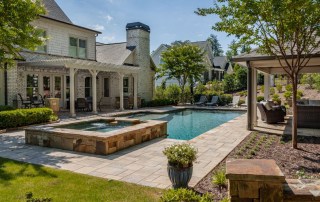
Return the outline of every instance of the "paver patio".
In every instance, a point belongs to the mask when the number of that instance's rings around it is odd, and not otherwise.
[[[107,156],[92,155],[83,153],[79,153],[51,148],[38,147],[24,144],[24,131],[17,131],[5,133],[0,135],[0,156],[5,158],[62,169],[108,179],[117,180],[134,183],[147,186],[162,188],[169,188],[171,184],[167,174],[167,159],[161,152],[165,147],[174,143],[186,141],[161,138],[159,138],[118,152]],[[189,141],[193,145],[199,149],[198,159],[194,166],[193,176],[189,184],[192,188],[204,177],[236,147],[250,132],[246,130],[246,113]]]

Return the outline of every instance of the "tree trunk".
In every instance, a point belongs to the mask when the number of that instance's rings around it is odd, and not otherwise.
[[[194,92],[194,88],[193,90],[194,84],[193,82],[190,82],[190,92],[191,96],[190,100],[191,104],[193,104]]]
[[[293,93],[292,98],[292,111],[293,115],[292,122],[292,146],[295,150],[296,149],[298,148],[297,143],[297,110],[297,90],[298,80],[297,75],[294,75],[294,78],[292,80]]]

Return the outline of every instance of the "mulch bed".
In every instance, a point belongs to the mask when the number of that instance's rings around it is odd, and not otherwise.
[[[298,149],[292,149],[291,144],[291,137],[283,136],[284,137],[263,133],[253,132],[229,154],[227,158],[246,159],[274,159],[284,174],[286,178],[299,179],[297,178],[320,179],[320,137],[299,137],[298,142]],[[204,193],[210,192],[213,195],[215,202],[227,197],[227,188],[220,188],[212,184],[212,178],[215,172],[221,170],[225,170],[225,159],[210,173],[206,177],[201,180],[195,188],[195,192]]]

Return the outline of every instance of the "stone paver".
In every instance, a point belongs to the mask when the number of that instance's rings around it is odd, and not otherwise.
[[[27,145],[24,142],[24,131],[19,131],[5,133],[0,135],[0,156],[21,161],[62,169],[69,170],[76,173],[80,173],[114,180],[118,180],[148,186],[162,188],[169,188],[171,184],[167,174],[167,162],[166,157],[162,154],[162,150],[169,145],[185,141],[161,138],[155,139],[110,155],[105,156],[101,156],[49,148]],[[242,115],[199,136],[189,141],[193,145],[199,149],[198,161],[194,165],[193,176],[189,184],[192,188],[230,153],[250,132],[246,130],[246,115]]]

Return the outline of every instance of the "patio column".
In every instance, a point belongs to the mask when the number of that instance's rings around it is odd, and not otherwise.
[[[255,128],[253,127],[257,125],[257,101],[256,103],[257,97],[257,70],[251,67],[250,61],[247,61],[248,73],[248,83],[247,81],[248,88],[247,86],[248,92],[248,103],[247,122],[247,128],[248,130],[252,130]]]
[[[138,74],[133,74],[134,84],[134,104],[133,108],[136,109],[138,109]]]
[[[119,75],[119,83],[120,99],[120,108],[119,108],[122,112],[124,109],[124,100],[123,85],[123,80],[124,76],[123,73],[118,73]]]
[[[270,92],[270,81],[271,77],[270,79],[270,74],[264,73],[264,100],[267,100],[265,101],[269,100]]]
[[[252,113],[253,113],[252,116],[252,121],[253,127],[256,126],[257,126],[257,69],[253,68],[252,70],[253,76],[252,82],[253,90],[252,88],[253,94],[253,99],[252,108],[253,106]]]
[[[89,70],[92,76],[92,112],[95,114],[97,114],[97,89],[96,80],[98,79],[96,79],[98,72],[97,70]]]
[[[76,70],[75,68],[71,68],[69,69],[70,83],[70,116],[72,117],[76,117],[75,108],[75,88],[74,90],[75,86],[75,76]]]

